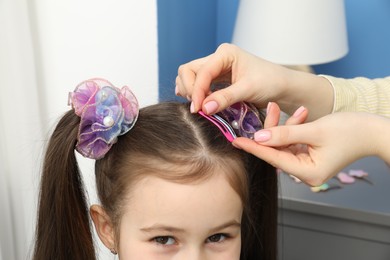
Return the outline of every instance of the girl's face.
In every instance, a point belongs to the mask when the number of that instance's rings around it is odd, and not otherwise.
[[[241,238],[241,219],[243,211],[243,206],[240,198],[230,185],[222,171],[214,174],[210,178],[198,183],[183,184],[167,181],[157,177],[146,177],[136,183],[132,190],[123,215],[121,219],[120,229],[119,258],[123,260],[135,259],[139,260],[168,259],[204,260],[208,259],[217,260],[236,260],[240,258]]]

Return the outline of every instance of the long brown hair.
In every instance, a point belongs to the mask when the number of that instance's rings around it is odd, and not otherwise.
[[[214,125],[199,115],[189,113],[189,105],[176,102],[166,102],[142,108],[137,122],[132,130],[125,135],[121,136],[104,158],[96,161],[95,170],[98,196],[103,207],[111,219],[115,227],[119,227],[123,205],[132,183],[146,174],[152,174],[176,182],[189,182],[200,181],[208,177],[215,167],[221,167],[226,170],[227,177],[232,187],[242,199],[244,206],[242,225],[242,242],[241,259],[249,260],[256,259],[275,260],[277,244],[277,178],[273,167],[257,158],[233,147]],[[76,142],[79,118],[70,110],[59,122],[49,142],[43,165],[35,246],[34,259],[96,259],[87,202],[85,196],[84,187],[74,152]],[[116,236],[120,231],[116,230]]]

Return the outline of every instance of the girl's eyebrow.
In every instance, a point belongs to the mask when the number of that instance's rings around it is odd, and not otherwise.
[[[231,227],[237,228],[241,228],[241,223],[235,220],[232,220],[216,227],[211,230],[211,233],[213,233],[226,228]]]
[[[147,233],[156,232],[160,232],[179,233],[184,233],[188,232],[184,229],[176,227],[169,226],[162,224],[156,223],[151,226],[142,228],[140,228],[140,231]],[[235,220],[232,220],[225,223],[211,229],[210,232],[212,233],[229,227],[233,227],[240,228],[242,224]]]
[[[156,224],[153,225],[149,227],[145,227],[140,229],[142,231],[146,233],[157,232],[161,232],[178,233],[186,233],[186,231],[184,229],[170,226],[165,225],[156,223]]]

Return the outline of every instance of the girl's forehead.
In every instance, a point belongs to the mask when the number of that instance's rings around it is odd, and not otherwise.
[[[127,200],[121,222],[121,226],[127,226],[128,228],[137,229],[152,226],[158,223],[162,225],[176,227],[184,230],[193,231],[207,230],[211,228],[219,226],[222,222],[234,222],[241,223],[241,218],[243,210],[241,199],[231,186],[223,173],[216,173],[201,182],[191,183],[179,183],[166,180],[153,176],[144,177],[136,183],[129,192],[129,200]]]

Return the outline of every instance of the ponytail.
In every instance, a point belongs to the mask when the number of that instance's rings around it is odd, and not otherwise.
[[[74,260],[81,259],[83,260],[96,259],[92,236],[88,210],[82,178],[79,170],[74,151],[80,118],[72,111],[68,111],[60,121],[54,131],[48,145],[44,160],[40,188],[35,244],[33,260],[39,260],[56,259],[61,260],[70,259]]]

